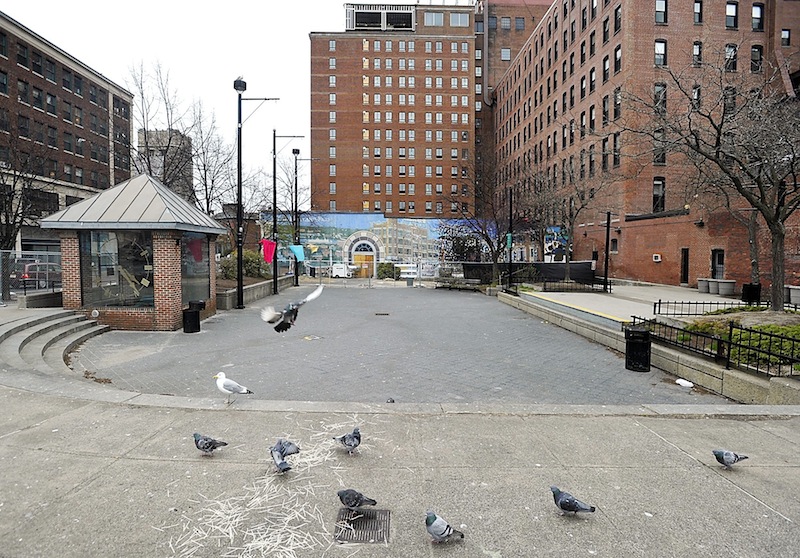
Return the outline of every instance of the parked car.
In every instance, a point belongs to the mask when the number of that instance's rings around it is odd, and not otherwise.
[[[11,286],[18,288],[38,288],[42,289],[61,286],[62,278],[62,272],[60,264],[45,262],[34,262],[21,264],[15,267],[11,274]]]

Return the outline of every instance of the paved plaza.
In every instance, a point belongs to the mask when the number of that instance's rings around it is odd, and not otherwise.
[[[90,371],[98,378],[109,378],[112,386],[136,392],[197,398],[218,396],[212,376],[220,370],[255,393],[241,398],[283,401],[329,401],[379,403],[390,399],[406,403],[560,404],[722,404],[728,401],[718,396],[677,386],[673,378],[653,368],[648,374],[626,370],[623,355],[480,294],[427,288],[384,288],[327,286],[321,297],[301,307],[295,326],[281,335],[260,319],[260,307],[273,303],[272,297],[241,310],[223,312],[203,322],[199,333],[167,332],[110,332],[87,341],[76,355],[75,368]],[[308,294],[315,287],[306,285],[283,291],[275,301],[277,307]]]

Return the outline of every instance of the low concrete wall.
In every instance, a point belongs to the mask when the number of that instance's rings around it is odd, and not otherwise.
[[[775,377],[738,370],[729,370],[720,365],[692,354],[656,344],[651,344],[651,365],[668,373],[690,381],[697,385],[741,403],[753,404],[800,405],[800,379],[784,377]],[[541,318],[551,323],[611,348],[624,354],[626,349],[624,331],[617,331],[585,321],[573,316],[561,313],[554,309],[542,306],[528,300],[501,292],[497,296],[499,301]]]
[[[251,304],[257,300],[265,298],[272,295],[273,280],[269,279],[252,285],[244,286],[243,291],[243,301],[245,305]],[[217,310],[230,310],[236,308],[237,298],[237,289],[231,289],[224,291],[218,291],[216,295]],[[293,285],[293,276],[283,276],[278,279],[278,289],[280,291]]]
[[[62,308],[62,294],[61,290],[56,292],[44,292],[18,296],[17,299],[18,308],[22,309],[31,308]]]

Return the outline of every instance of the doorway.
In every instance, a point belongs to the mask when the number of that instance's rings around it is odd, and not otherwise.
[[[354,247],[352,255],[353,259],[353,264],[359,268],[354,272],[354,277],[365,278],[373,276],[374,263],[375,259],[375,253],[373,248],[368,242],[361,242]]]
[[[714,249],[711,253],[711,278],[716,279],[724,279],[724,250],[720,249]]]

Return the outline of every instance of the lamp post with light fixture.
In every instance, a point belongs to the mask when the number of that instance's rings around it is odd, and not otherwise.
[[[234,81],[234,88],[238,94],[237,145],[237,163],[236,232],[237,254],[237,300],[236,309],[244,309],[243,284],[243,251],[244,237],[242,187],[242,100],[257,100],[261,101],[276,100],[280,100],[277,98],[243,98],[242,95],[246,90],[246,83],[241,76]]]
[[[277,252],[278,239],[277,216],[277,152],[276,141],[278,138],[285,139],[297,139],[305,137],[301,135],[291,135],[281,136],[277,135],[276,130],[273,128],[273,166],[272,170],[273,178],[272,207],[272,240],[275,244],[275,252],[273,258],[273,294],[278,295],[278,265]]]

